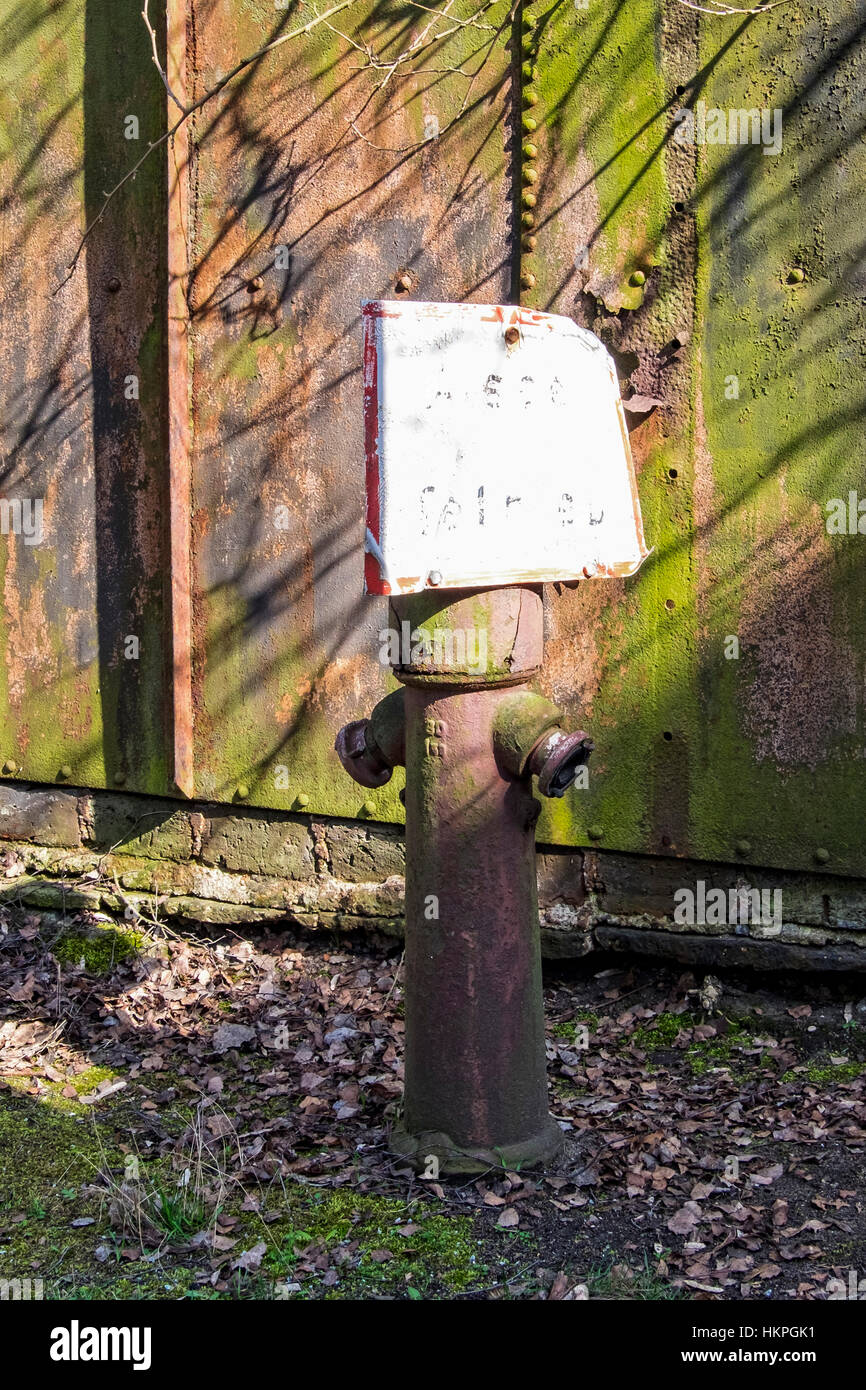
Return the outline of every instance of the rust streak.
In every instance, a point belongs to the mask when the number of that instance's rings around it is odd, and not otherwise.
[[[172,639],[173,778],[179,790],[189,797],[194,796],[191,654],[192,639],[190,567],[191,545],[190,496],[190,408],[189,323],[186,289],[188,274],[187,228],[189,151],[186,125],[182,125],[168,145],[168,239],[167,367],[168,371],[170,556]],[[169,85],[185,105],[186,99],[186,0],[166,0],[166,68]]]

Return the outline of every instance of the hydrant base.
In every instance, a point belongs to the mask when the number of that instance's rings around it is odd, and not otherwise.
[[[496,1169],[521,1171],[551,1161],[563,1148],[564,1134],[553,1118],[549,1117],[548,1122],[540,1133],[519,1142],[493,1149],[459,1145],[447,1134],[433,1130],[411,1135],[399,1122],[392,1130],[389,1147],[393,1153],[410,1161],[417,1171],[432,1177],[442,1174],[474,1174]]]

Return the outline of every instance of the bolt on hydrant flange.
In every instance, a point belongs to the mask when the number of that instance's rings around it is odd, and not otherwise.
[[[367,720],[353,721],[337,735],[336,748],[345,769],[363,786],[382,786],[396,765],[406,766],[405,1089],[403,1119],[392,1135],[392,1148],[424,1171],[434,1157],[441,1172],[472,1172],[494,1167],[528,1166],[554,1157],[564,1136],[548,1111],[534,835],[540,805],[531,792],[533,774],[543,795],[562,796],[593,747],[585,733],[566,733],[557,707],[528,688],[543,658],[543,607],[540,587],[524,586],[482,590],[428,591],[391,599],[396,627],[409,629],[414,643],[393,671],[404,687],[381,700]]]

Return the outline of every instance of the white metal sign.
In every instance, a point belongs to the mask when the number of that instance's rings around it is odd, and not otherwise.
[[[415,592],[430,587],[468,587],[631,575],[646,555],[632,460],[613,361],[597,337],[566,318],[511,306],[383,301],[364,303],[364,386],[367,474],[366,590],[378,594]]]

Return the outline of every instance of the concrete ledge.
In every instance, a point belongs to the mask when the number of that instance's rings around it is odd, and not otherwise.
[[[720,936],[706,937],[606,925],[599,925],[594,932],[595,943],[599,949],[650,956],[691,966],[716,969],[749,967],[764,970],[784,970],[834,972],[866,971],[866,950],[836,946],[817,947],[794,945],[775,939],[755,940],[745,937]]]

